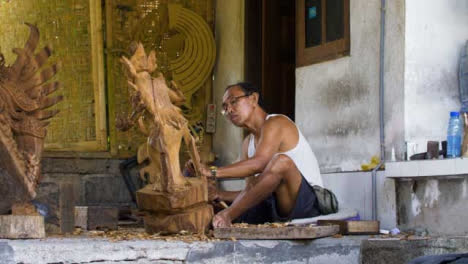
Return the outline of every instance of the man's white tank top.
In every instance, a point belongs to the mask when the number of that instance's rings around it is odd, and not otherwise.
[[[318,164],[316,157],[307,141],[302,134],[298,127],[296,126],[299,135],[299,139],[297,145],[293,148],[285,152],[280,152],[275,154],[275,156],[281,154],[287,155],[295,164],[298,169],[305,178],[311,186],[316,185],[323,187],[323,183]],[[255,141],[254,136],[252,133],[250,136],[248,148],[248,159],[254,156],[256,151],[255,146]],[[271,114],[266,117],[266,120],[273,116],[277,116],[279,114]],[[284,117],[295,123],[286,116]]]

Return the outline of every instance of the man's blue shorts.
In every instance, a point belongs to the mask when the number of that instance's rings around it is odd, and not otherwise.
[[[320,215],[320,212],[318,208],[318,203],[314,189],[307,183],[306,179],[302,176],[301,184],[298,193],[295,206],[288,216],[280,216],[277,210],[277,200],[275,194],[272,194],[259,204],[251,208],[233,222],[238,223],[261,224],[268,222],[285,222],[293,219],[314,217]]]

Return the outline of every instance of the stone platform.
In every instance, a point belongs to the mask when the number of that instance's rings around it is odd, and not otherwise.
[[[312,240],[295,241],[281,240],[255,240],[192,242],[149,240],[140,240],[111,242],[105,239],[89,238],[50,238],[38,240],[0,240],[0,264],[23,263],[43,264],[48,263],[98,263],[102,264],[117,263],[217,263],[336,263],[358,263],[360,246],[361,242],[368,238],[364,236],[359,237],[327,238]]]
[[[193,242],[150,240],[136,240],[113,242],[100,238],[50,238],[38,240],[0,240],[0,264],[23,263],[32,263],[36,264],[49,263],[100,263],[104,264],[113,263],[255,263],[368,263],[379,264],[406,263],[410,260],[423,255],[430,255],[468,252],[468,237],[433,238],[422,240],[377,239],[366,236],[347,236],[339,238],[326,238],[311,240],[294,241],[284,240],[249,240],[227,241]]]

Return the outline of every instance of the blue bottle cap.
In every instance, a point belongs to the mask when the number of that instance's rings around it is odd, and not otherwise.
[[[459,117],[459,112],[453,111],[451,112],[450,113],[450,117]]]

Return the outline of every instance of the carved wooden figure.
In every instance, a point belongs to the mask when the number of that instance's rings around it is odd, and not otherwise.
[[[27,203],[34,198],[36,194],[35,189],[40,179],[40,165],[46,134],[46,128],[49,123],[47,120],[56,115],[59,110],[45,110],[62,100],[62,96],[48,97],[59,88],[59,82],[49,82],[56,73],[58,69],[57,65],[44,66],[51,54],[51,49],[47,46],[35,53],[39,40],[39,32],[36,26],[28,24],[30,31],[30,36],[23,48],[17,48],[12,51],[17,55],[16,62],[9,66],[5,65],[4,57],[0,53],[0,192],[1,196],[0,203],[0,215],[8,212],[15,203]]]
[[[129,117],[117,119],[117,127],[125,131],[137,122],[141,131],[148,136],[147,142],[138,148],[138,162],[148,164],[140,170],[141,177],[148,176],[150,184],[137,192],[137,202],[139,208],[152,213],[144,219],[147,232],[161,232],[176,233],[181,231],[202,232],[208,227],[213,214],[211,206],[207,204],[207,179],[199,174],[200,160],[194,139],[190,133],[187,123],[179,108],[175,105],[183,101],[183,95],[173,82],[170,89],[162,73],[157,71],[156,54],[152,50],[147,57],[142,44],[138,44],[135,53],[130,59],[123,56],[121,60],[128,70],[130,79],[128,83],[133,89],[133,94],[131,99],[133,111]],[[182,140],[185,142],[197,174],[195,178],[187,178],[182,175],[179,159],[179,154]]]

